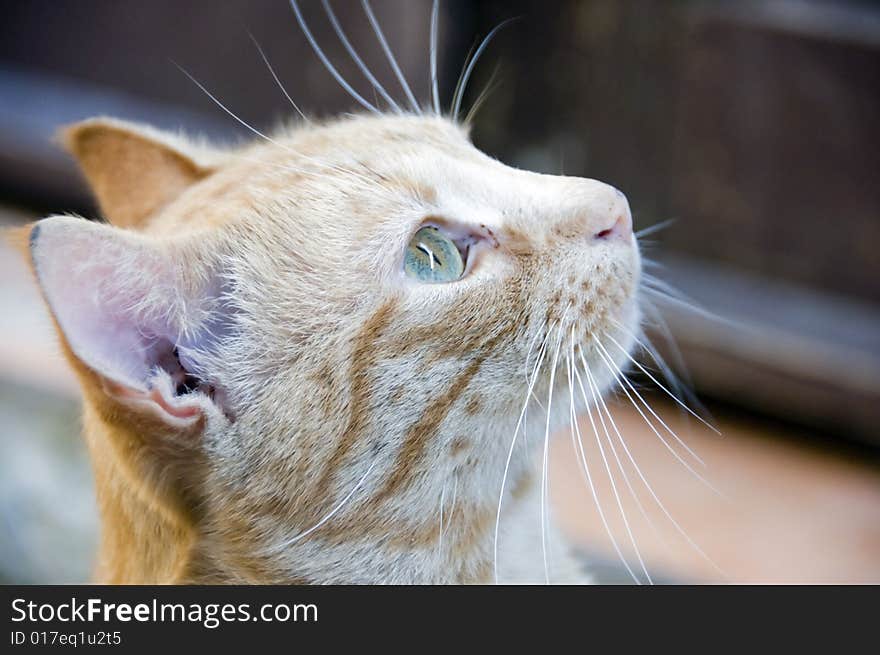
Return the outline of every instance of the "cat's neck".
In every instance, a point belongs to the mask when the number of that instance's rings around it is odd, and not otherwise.
[[[429,505],[439,511],[427,521],[414,524],[409,520],[380,523],[382,539],[391,546],[386,557],[380,548],[364,554],[356,545],[365,526],[358,526],[354,547],[340,570],[340,561],[322,562],[323,551],[335,559],[337,549],[312,549],[311,539],[326,540],[345,551],[348,535],[336,534],[347,526],[345,521],[333,521],[300,543],[286,549],[285,566],[279,570],[275,561],[258,561],[250,551],[237,558],[226,552],[219,554],[201,544],[196,522],[181,509],[179,502],[144,482],[143,473],[132,470],[139,458],[132,455],[131,441],[144,441],[150,430],[123,429],[108,422],[87,396],[84,415],[85,434],[91,452],[102,526],[95,578],[98,583],[155,584],[247,581],[256,582],[272,579],[297,580],[310,583],[333,582],[343,579],[386,582],[389,570],[399,572],[399,583],[487,583],[493,581],[495,523],[498,500],[495,494],[478,493],[478,487],[500,488],[500,479],[472,488],[463,480],[459,485],[450,479],[441,517],[438,502]],[[509,469],[498,553],[500,561],[516,560],[523,541],[533,539],[531,534],[515,534],[506,523],[526,525],[525,533],[531,533],[534,522],[527,519],[538,515],[536,485],[525,458]],[[499,430],[498,438],[490,441],[506,445],[507,430]],[[427,506],[415,497],[408,506]],[[462,462],[465,469],[483,458]],[[335,571],[333,579],[325,579],[326,571]],[[244,573],[253,570],[260,574],[252,578]],[[509,564],[501,570],[506,579]],[[523,579],[538,579],[530,574]]]
[[[172,584],[186,581],[195,539],[193,530],[185,519],[153,490],[145,488],[118,455],[120,446],[118,442],[124,436],[97,416],[87,401],[84,414],[85,436],[91,452],[101,524],[100,540],[94,576],[96,582],[107,584]]]

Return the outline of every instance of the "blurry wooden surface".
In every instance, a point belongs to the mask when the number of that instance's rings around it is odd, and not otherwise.
[[[672,165],[672,215],[687,219],[670,231],[663,241],[665,248],[740,267],[764,276],[880,303],[880,260],[874,248],[880,239],[880,157],[880,121],[880,12],[866,3],[789,1],[781,2],[737,2],[695,7],[683,45],[688,55],[681,63],[681,82]]]
[[[829,293],[695,259],[661,258],[663,265],[659,276],[700,309],[695,310],[679,302],[657,302],[657,296],[646,297],[657,303],[693,377],[699,381],[701,393],[834,435],[880,447],[880,306],[837,294]],[[670,362],[677,361],[656,324],[651,330],[652,338]]]
[[[483,26],[511,15],[524,17],[498,34],[487,56],[498,61],[498,85],[477,117],[474,132],[477,143],[503,160],[549,172],[598,178],[627,193],[638,229],[673,217],[677,223],[658,237],[667,251],[726,264],[761,275],[874,302],[880,301],[880,261],[873,246],[880,240],[880,121],[880,8],[877,3],[792,0],[724,2],[668,2],[664,0],[561,0],[550,5],[532,0],[489,0],[473,4]],[[485,65],[477,69],[471,91],[474,98],[489,81],[494,67]]]
[[[44,209],[86,211],[91,206],[71,160],[49,144],[58,126],[94,116],[106,115],[145,122],[158,127],[232,141],[253,138],[253,134],[228,115],[177,67],[181,66],[232,112],[265,134],[298,116],[277,84],[253,40],[258,43],[286,92],[305,113],[323,117],[361,108],[324,67],[309,45],[287,0],[225,0],[152,1],[126,0],[32,0],[5,4],[0,29],[0,190]],[[371,3],[391,48],[418,99],[426,100],[429,87],[428,43],[431,3],[427,1],[375,0]],[[338,0],[331,5],[350,41],[381,84],[403,106],[406,98],[358,1]],[[341,75],[368,101],[380,104],[373,89],[342,46],[318,0],[303,0],[300,4],[308,27]],[[450,16],[458,5],[444,3],[442,17],[444,39],[438,62],[439,85],[448,100],[465,44],[460,44]]]
[[[718,419],[721,438],[692,419],[684,420],[676,408],[654,394],[650,402],[665,421],[706,463],[699,466],[667,433],[660,433],[698,473],[723,496],[718,496],[677,461],[632,407],[620,402],[611,406],[615,421],[643,475],[675,521],[713,563],[697,553],[652,498],[617,441],[615,447],[650,522],[644,518],[627,487],[601,430],[604,448],[624,511],[647,569],[665,580],[703,582],[766,583],[880,583],[880,466],[810,445],[802,438],[816,435],[787,431],[738,414]],[[618,561],[583,478],[568,433],[558,435],[553,450],[550,477],[557,518],[580,546],[608,561]],[[580,429],[599,500],[614,536],[634,571],[639,571],[634,547],[628,538],[589,420],[581,418]]]

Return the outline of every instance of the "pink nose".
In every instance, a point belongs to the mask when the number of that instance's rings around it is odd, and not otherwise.
[[[610,226],[594,234],[594,239],[601,240],[608,240],[614,238],[629,238],[632,233],[632,220],[629,212],[624,212],[618,215],[614,223]]]

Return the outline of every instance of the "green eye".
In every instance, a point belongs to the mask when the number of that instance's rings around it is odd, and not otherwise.
[[[460,252],[455,243],[437,228],[432,226],[428,226],[420,229],[412,238],[407,248],[405,256],[404,269],[407,275],[423,282],[432,283],[440,283],[453,281],[459,279],[463,274],[465,265]]]

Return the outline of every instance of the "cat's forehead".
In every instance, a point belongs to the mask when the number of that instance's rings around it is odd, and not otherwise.
[[[292,180],[299,166],[320,172],[296,179],[287,191],[295,196],[300,192],[313,193],[316,184],[329,191],[342,190],[351,198],[362,196],[394,202],[407,200],[414,196],[427,205],[476,201],[483,204],[497,206],[529,204],[536,201],[542,203],[568,189],[575,178],[539,174],[510,167],[480,151],[470,140],[468,127],[440,116],[402,115],[366,115],[339,120],[323,125],[307,125],[293,130],[275,142],[261,144],[275,165],[280,161],[290,166]]]
[[[467,127],[438,116],[400,115],[360,115],[336,120],[322,124],[312,124],[292,130],[289,136],[289,142],[297,151],[322,152],[329,156],[336,154],[344,155],[365,156],[380,151],[391,153],[397,151],[404,152],[411,149],[433,148],[455,152],[471,149]]]
[[[399,216],[408,208],[426,209],[435,206],[438,200],[457,195],[470,196],[467,187],[484,187],[489,176],[501,174],[507,168],[474,148],[465,127],[441,117],[408,115],[352,116],[325,123],[311,122],[280,130],[243,148],[228,151],[221,167],[171,207],[160,224],[221,225],[248,216],[280,223],[317,221],[323,230],[328,216],[347,216],[347,222],[373,224],[377,217]]]
[[[512,168],[479,151],[471,142],[466,127],[439,116],[399,115],[352,116],[325,123],[312,122],[284,129],[239,150],[229,151],[223,166],[170,206],[150,229],[173,233],[181,228],[203,228],[243,222],[270,225],[285,233],[308,227],[313,237],[327,235],[339,238],[340,217],[351,238],[405,238],[410,227],[429,214],[439,214],[458,221],[500,227],[503,222],[522,230],[547,212],[558,210],[561,204],[583,204],[595,187],[575,178],[545,175]]]
[[[333,210],[351,210],[350,203],[355,202],[361,211],[349,216],[369,217],[371,203],[379,205],[412,198],[414,192],[433,196],[438,160],[455,161],[485,157],[470,144],[466,128],[442,117],[405,115],[349,116],[326,122],[313,121],[283,128],[239,148],[228,149],[216,158],[217,168],[167,207],[151,223],[149,230],[157,234],[174,233],[180,229],[217,227],[250,218],[307,221]]]
[[[351,185],[352,181],[370,181],[387,190],[396,183],[406,195],[407,186],[416,183],[425,191],[431,187],[442,186],[443,180],[455,175],[462,163],[470,169],[499,169],[504,167],[475,148],[470,140],[467,127],[439,116],[396,115],[353,116],[321,125],[315,123],[296,128],[259,146],[277,169],[278,161],[290,167],[292,175],[301,168],[318,172],[325,183],[343,185],[352,196],[365,188]],[[315,175],[301,182],[316,182]]]

